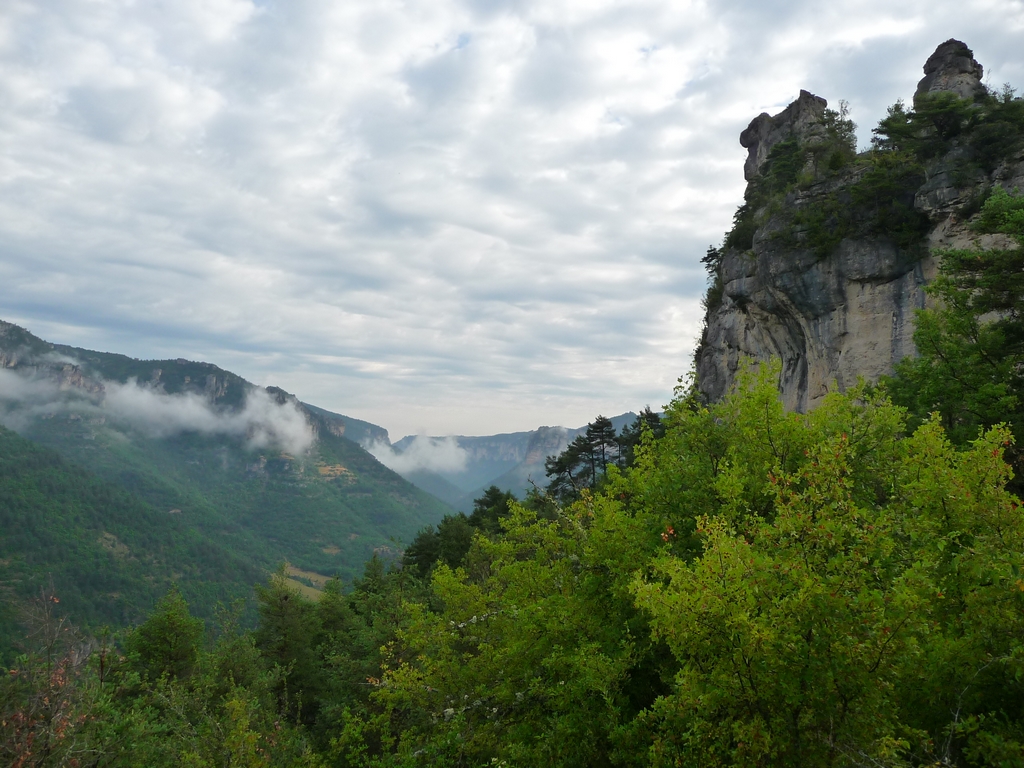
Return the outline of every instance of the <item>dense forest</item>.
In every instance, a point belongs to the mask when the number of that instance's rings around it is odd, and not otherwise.
[[[206,623],[191,614],[187,596],[172,588],[144,622],[125,633],[77,632],[61,595],[42,589],[23,617],[24,650],[0,679],[0,757],[10,765],[168,766],[1024,766],[1024,524],[1019,503],[1024,355],[1024,196],[991,188],[962,213],[979,231],[1004,235],[1005,248],[941,253],[941,276],[929,289],[941,302],[917,318],[918,352],[879,386],[858,385],[803,415],[782,410],[774,365],[750,366],[724,401],[703,403],[691,381],[680,385],[661,418],[647,411],[620,437],[599,418],[547,467],[550,484],[520,501],[491,488],[468,515],[453,515],[418,535],[399,561],[372,560],[353,582],[329,581],[315,601],[300,594],[281,569],[256,591],[258,626],[241,631],[237,604]],[[968,164],[1021,151],[1024,103],[1008,91],[973,106],[945,98],[890,109],[867,155],[824,156],[822,169],[858,161],[877,169],[877,217],[866,224],[919,237],[920,224],[902,204],[905,174],[938,152],[958,148]],[[739,210],[735,240],[776,192],[762,190],[766,198]],[[777,171],[780,188],[801,183],[796,173]],[[821,231],[857,223],[822,216]],[[836,134],[845,142],[844,116],[836,114]]]

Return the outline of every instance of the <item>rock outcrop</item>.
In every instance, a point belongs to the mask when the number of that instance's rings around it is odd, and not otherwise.
[[[843,391],[862,377],[871,382],[891,372],[896,361],[916,353],[913,338],[915,311],[929,305],[924,288],[938,271],[932,249],[972,246],[980,242],[966,220],[968,204],[992,184],[1024,190],[1024,157],[1019,150],[987,173],[965,159],[966,148],[952,139],[947,151],[918,165],[920,174],[892,206],[918,222],[917,240],[911,244],[869,221],[871,207],[854,193],[875,167],[863,153],[848,164],[791,184],[784,196],[765,204],[755,193],[774,145],[795,137],[805,149],[822,140],[826,101],[803,91],[799,98],[777,116],[759,115],[741,135],[740,144],[750,151],[743,170],[748,181],[747,201],[762,201],[752,220],[756,226],[751,242],[721,250],[708,298],[704,334],[695,359],[699,391],[709,400],[721,399],[731,387],[743,357],[759,362],[778,357],[782,363],[780,386],[786,408],[799,411],[811,410],[833,386]],[[978,97],[982,70],[965,44],[952,40],[942,44],[929,59],[915,98],[944,91],[972,100]],[[855,211],[860,199],[864,214]]]
[[[973,52],[962,42],[951,39],[939,46],[924,65],[925,76],[919,83],[914,96],[915,104],[922,96],[942,92],[950,92],[963,99],[973,100],[986,93],[982,81],[984,72],[982,66],[973,57]]]
[[[755,118],[741,134],[739,140],[742,147],[748,149],[748,157],[744,165],[744,176],[748,182],[757,177],[767,159],[772,147],[790,138],[796,138],[806,141],[813,141],[821,138],[824,134],[822,118],[827,106],[826,100],[801,89],[799,97],[782,112],[774,117],[764,113]]]

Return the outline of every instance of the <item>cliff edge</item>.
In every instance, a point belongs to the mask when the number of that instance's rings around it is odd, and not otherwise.
[[[743,170],[748,183],[743,201],[722,247],[710,249],[705,261],[712,279],[705,301],[705,328],[695,359],[698,389],[709,400],[717,400],[729,392],[742,358],[782,360],[780,387],[786,408],[803,412],[814,407],[833,386],[843,390],[862,377],[872,382],[892,372],[895,362],[914,353],[913,314],[930,302],[924,288],[936,273],[935,249],[986,245],[968,224],[992,188],[1024,189],[1024,104],[1008,90],[998,97],[982,85],[983,69],[965,44],[952,39],[940,45],[927,62],[911,108],[897,102],[876,130],[871,151],[856,153],[854,132],[843,105],[832,111],[825,100],[805,91],[778,116],[758,115],[739,138],[749,154]]]

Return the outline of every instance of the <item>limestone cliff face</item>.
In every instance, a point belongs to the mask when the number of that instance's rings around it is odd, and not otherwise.
[[[695,358],[699,389],[708,400],[721,399],[732,385],[742,357],[762,362],[775,357],[782,360],[781,391],[787,409],[805,411],[814,407],[833,386],[842,391],[862,377],[872,382],[889,373],[900,358],[915,354],[913,335],[914,311],[929,305],[924,288],[937,272],[932,249],[983,245],[992,238],[979,238],[968,227],[966,205],[991,184],[1024,191],[1024,158],[1019,151],[988,173],[960,162],[964,150],[954,143],[949,151],[924,163],[922,176],[908,192],[906,203],[924,223],[924,238],[912,247],[903,246],[883,231],[856,232],[830,243],[826,253],[811,243],[809,212],[828,200],[850,203],[850,192],[871,168],[860,161],[827,174],[813,174],[780,201],[757,211],[757,225],[749,248],[723,248],[716,270],[717,293],[709,293],[705,332]],[[777,116],[760,115],[743,133],[739,142],[750,152],[744,169],[749,185],[758,183],[774,145],[795,138],[804,148],[822,140],[826,101],[802,91],[798,100]],[[982,69],[964,44],[952,40],[942,44],[928,61],[915,98],[945,91],[967,99],[983,93]]]

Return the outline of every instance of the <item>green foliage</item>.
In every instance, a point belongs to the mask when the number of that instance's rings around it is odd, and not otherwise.
[[[237,611],[224,614],[212,645],[202,647],[182,595],[173,592],[126,642],[126,659],[103,639],[88,664],[50,602],[39,602],[33,651],[0,679],[0,754],[28,765],[70,764],[71,757],[101,765],[473,766],[478,765],[706,766],[1017,765],[1024,752],[1024,522],[1018,500],[1006,491],[1011,433],[997,426],[958,448],[934,418],[910,433],[903,410],[863,386],[829,397],[811,414],[784,413],[776,387],[778,364],[741,372],[737,391],[708,408],[682,387],[661,420],[646,411],[634,426],[640,438],[628,467],[609,461],[603,483],[543,516],[490,490],[477,506],[479,524],[457,523],[475,535],[455,568],[442,561],[429,568],[430,581],[374,557],[346,592],[335,579],[314,603],[302,597],[279,571],[258,593],[260,617],[256,632],[239,633]]]
[[[823,114],[822,124],[825,129],[825,142],[813,148],[815,166],[824,165],[830,174],[840,171],[854,160],[857,154],[856,125],[849,118],[849,103],[840,99],[838,110],[826,109]]]
[[[287,583],[283,567],[272,576],[268,585],[256,588],[260,621],[253,639],[263,658],[284,670],[277,692],[283,708],[296,718],[310,723],[316,716],[316,701],[321,681],[317,648],[321,628],[316,607]]]
[[[477,538],[465,569],[436,569],[431,602],[406,605],[407,620],[385,657],[382,678],[363,713],[350,717],[334,747],[353,765],[508,764],[601,765],[835,765],[880,762],[975,764],[1015,751],[1015,630],[1024,615],[1003,599],[1024,562],[1016,541],[1024,532],[1013,497],[1006,495],[1005,432],[994,431],[960,454],[932,422],[907,439],[900,410],[862,389],[830,399],[811,415],[784,414],[772,382],[778,371],[767,367],[723,403],[705,410],[684,391],[667,411],[665,437],[641,446],[634,467],[624,474],[613,468],[603,494],[584,496],[551,521],[517,507],[498,540]]]
[[[421,577],[426,577],[440,558],[440,543],[438,534],[433,526],[427,526],[418,533],[403,553],[403,567],[413,570]]]
[[[887,237],[904,249],[910,249],[921,241],[928,231],[929,223],[927,216],[914,209],[914,194],[924,180],[924,169],[910,157],[896,153],[873,154],[868,169],[850,188],[850,195],[862,218],[859,233]]]
[[[854,224],[848,201],[837,195],[826,195],[793,212],[791,227],[782,234],[785,242],[793,245],[802,244],[807,246],[820,257],[828,256],[841,241],[854,233]]]
[[[750,250],[753,246],[753,239],[759,225],[758,212],[774,201],[780,200],[793,189],[840,172],[856,159],[856,125],[848,118],[848,105],[841,100],[839,110],[825,109],[821,123],[824,135],[812,142],[802,143],[793,137],[779,142],[772,147],[757,177],[749,182],[744,194],[744,201],[734,216],[733,227],[725,237],[723,248]],[[709,306],[714,306],[710,300],[706,300]]]
[[[747,199],[745,194],[745,201],[736,211],[733,218],[733,226],[726,235],[723,242],[723,248],[745,251],[752,249],[754,237],[757,231],[758,225],[756,218],[757,208]]]
[[[89,645],[57,612],[39,610],[46,601],[33,602],[32,648],[17,661],[17,666],[0,677],[0,753],[5,765],[24,766],[182,766],[273,765],[313,767],[323,765],[313,754],[306,736],[279,716],[270,690],[280,671],[265,670],[248,637],[236,635],[233,627],[222,627],[223,634],[210,651],[194,646],[186,674],[140,677],[136,667],[141,657],[121,658],[105,637],[98,640],[90,656]],[[196,627],[182,598],[171,594],[143,627],[159,631],[146,645],[164,661],[183,658],[164,644],[168,629],[189,636]],[[137,629],[132,642],[141,642]]]
[[[1024,100],[1015,97],[1012,89],[1005,85],[1001,95],[990,94],[976,102],[959,99],[955,94],[944,92],[929,95],[916,100],[912,110],[901,101],[889,108],[887,115],[873,131],[872,145],[878,150],[908,152],[925,162],[945,156],[955,145],[966,149],[965,164],[977,166],[986,173],[990,173],[1003,161],[1024,146]]]
[[[918,312],[914,338],[920,356],[902,360],[896,367],[896,376],[885,383],[894,400],[908,408],[916,425],[936,411],[951,440],[962,445],[977,436],[979,430],[1007,422],[1018,440],[1024,438],[1024,380],[1020,377],[1024,355],[1024,198],[995,189],[982,206],[976,226],[980,231],[1002,233],[1017,239],[1018,247],[940,252],[940,275],[927,290],[942,301],[938,309]],[[1020,469],[1020,451],[1015,446],[1010,453],[1011,459]]]
[[[858,160],[852,138],[852,125],[841,112],[827,111],[823,121],[828,139],[824,144],[798,148],[794,139],[775,145],[760,175],[748,185],[743,204],[739,209],[724,245],[743,250],[751,248],[759,223],[757,213],[803,182],[798,165],[801,159],[815,168],[814,179],[820,179],[822,167],[833,173],[845,172],[848,166],[854,166],[850,182],[811,195],[791,209],[786,222],[773,234],[792,246],[804,246],[823,258],[832,252],[843,239],[876,237],[890,240],[906,252],[919,249],[930,226],[927,216],[914,208],[915,193],[926,180],[925,165],[931,168],[941,160],[954,178],[974,178],[975,172],[989,173],[1024,145],[1024,101],[1016,98],[1006,89],[1001,97],[991,95],[977,103],[962,100],[950,93],[939,93],[918,99],[912,110],[899,100],[873,131],[873,152]],[[715,285],[708,292],[707,306],[718,306],[721,286]]]
[[[911,154],[895,152],[872,153],[866,161],[866,168],[853,183],[813,198],[793,211],[789,227],[780,234],[785,240],[808,247],[821,257],[827,256],[847,237],[878,237],[892,240],[900,248],[910,250],[921,243],[930,226],[927,216],[914,209],[914,195],[924,180],[924,170]]]
[[[25,434],[33,440],[60,452],[66,459],[129,491],[163,513],[180,509],[179,522],[200,532],[210,542],[242,557],[265,574],[282,560],[318,573],[354,578],[377,547],[391,545],[391,537],[408,540],[424,524],[440,520],[447,508],[441,502],[411,486],[360,447],[324,428],[308,456],[292,457],[275,450],[251,451],[234,438],[186,434],[157,439],[130,431],[125,433],[110,423],[99,426],[72,419],[57,417],[35,423]],[[262,573],[243,584],[247,590],[262,577]]]
[[[15,638],[22,633],[18,607],[52,583],[56,598],[85,630],[98,630],[102,625],[120,626],[141,620],[176,579],[183,593],[200,606],[203,618],[212,618],[214,605],[246,596],[260,576],[258,569],[224,547],[206,540],[179,517],[156,509],[117,485],[100,479],[6,429],[0,428],[0,561],[0,589],[5,595],[0,612],[0,663],[10,660],[15,652]]]
[[[806,151],[794,137],[778,143],[772,147],[758,179],[755,184],[757,197],[766,197],[787,191],[797,182],[803,169],[807,162]]]
[[[502,491],[496,486],[492,485],[485,490],[484,494],[473,501],[473,510],[468,520],[469,524],[486,535],[493,536],[500,532],[500,522],[509,515],[510,504],[516,501],[515,495],[507,491]]]
[[[422,577],[426,577],[437,563],[443,563],[452,568],[459,567],[469,550],[476,527],[462,512],[454,515],[446,515],[436,529],[429,525],[420,531],[403,554],[403,563],[414,570]]]
[[[644,445],[652,441],[661,439],[665,434],[665,427],[659,414],[653,412],[649,406],[645,406],[633,423],[625,426],[617,438],[619,448],[618,467],[627,468],[632,466],[636,459],[637,451]]]
[[[410,570],[422,578],[428,576],[437,564],[443,564],[454,570],[462,565],[470,550],[475,531],[490,538],[500,534],[502,521],[508,517],[511,504],[517,500],[513,493],[501,491],[497,486],[489,486],[481,497],[474,500],[472,513],[468,518],[462,513],[445,516],[435,531],[434,526],[428,526],[420,531],[404,552],[402,560],[403,567]]]
[[[773,146],[761,170],[760,176],[748,184],[744,194],[744,202],[735,212],[732,229],[725,236],[723,247],[739,250],[750,250],[753,246],[753,238],[758,226],[756,215],[759,209],[763,206],[774,196],[782,195],[795,185],[803,168],[807,161],[806,153],[796,139],[788,139]]]
[[[584,433],[577,435],[561,453],[545,460],[545,471],[550,480],[546,491],[554,498],[564,502],[574,500],[585,488],[595,488],[606,473],[608,465],[617,458],[619,450],[614,427],[608,417],[599,416],[588,425]]]
[[[188,676],[195,665],[203,635],[203,622],[190,614],[187,604],[179,591],[175,588],[160,601],[150,617],[126,637],[125,646],[141,674],[148,679],[157,680],[162,677],[181,678]]]
[[[441,566],[434,574],[433,591],[442,607],[438,614],[409,605],[409,623],[387,661],[385,680],[373,696],[380,716],[363,720],[340,739],[339,747],[353,755],[365,741],[368,728],[377,734],[372,740],[394,751],[396,764],[482,764],[494,759],[529,765],[606,765],[612,748],[611,738],[624,716],[651,702],[654,692],[642,662],[650,648],[626,639],[630,631],[643,636],[645,621],[630,604],[624,588],[639,541],[628,535],[633,526],[615,518],[608,503],[596,499],[590,514],[580,512],[555,520],[543,520],[521,507],[515,507],[500,541],[478,540],[479,558],[488,564],[483,580]],[[616,589],[606,576],[608,567],[617,570]],[[637,689],[632,688],[630,669],[639,675]]]
[[[945,154],[950,149],[951,140],[959,136],[970,123],[972,112],[972,103],[947,92],[941,92],[916,99],[914,108],[908,110],[904,102],[899,100],[887,110],[887,115],[873,131],[872,145],[878,150],[910,152],[922,160],[930,160]]]
[[[645,440],[656,440],[665,433],[659,416],[646,406],[633,423],[623,428],[618,436],[610,420],[600,415],[557,456],[549,457],[545,463],[547,476],[551,479],[547,488],[547,494],[556,501],[566,504],[578,499],[584,490],[600,488],[608,474],[609,467],[613,465],[621,469],[631,466],[634,460],[637,447]]]
[[[724,283],[721,272],[723,251],[710,245],[705,255],[701,260],[707,270],[710,282],[707,290],[702,300],[702,305],[706,314],[710,314],[720,306],[724,292]]]
[[[654,745],[654,764],[700,763],[710,765],[834,765],[873,761],[889,763],[916,748],[950,728],[949,705],[994,654],[1004,659],[995,678],[1017,689],[1009,657],[1015,644],[995,639],[995,623],[1007,630],[1022,621],[1017,609],[995,608],[1021,565],[1019,552],[1000,537],[1024,535],[1014,499],[1001,490],[1008,473],[1001,457],[1007,433],[994,432],[959,454],[932,423],[908,439],[899,439],[899,416],[882,405],[872,441],[891,464],[884,470],[893,490],[884,504],[860,504],[856,497],[872,497],[873,488],[859,488],[857,465],[865,461],[863,435],[842,431],[812,445],[797,471],[772,473],[773,510],[770,518],[756,516],[734,525],[722,516],[700,518],[701,555],[691,562],[667,554],[655,561],[655,578],[634,581],[638,602],[652,612],[656,634],[665,637],[681,665],[674,691],[652,710],[652,720],[663,735]],[[975,696],[973,706],[1005,706],[1005,696],[994,690]],[[973,550],[950,548],[950,539],[970,535]],[[977,608],[988,617],[964,626],[965,616]],[[1000,575],[973,571],[987,560]]]
[[[1024,198],[1019,193],[1012,195],[1004,189],[996,187],[983,205],[976,227],[977,231],[1006,234],[1015,238],[1020,246],[1024,248]]]

